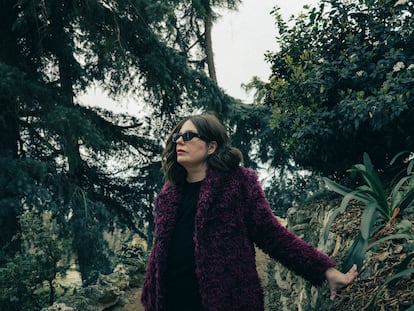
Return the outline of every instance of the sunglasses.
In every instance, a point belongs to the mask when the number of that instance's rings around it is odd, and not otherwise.
[[[172,142],[175,143],[176,143],[179,138],[182,137],[184,142],[191,141],[192,139],[196,137],[205,141],[207,141],[207,138],[197,133],[191,132],[192,131],[188,131],[186,132],[181,134],[179,133],[174,133],[172,136]]]

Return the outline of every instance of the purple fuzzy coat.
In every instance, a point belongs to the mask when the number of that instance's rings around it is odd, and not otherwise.
[[[335,265],[333,261],[280,225],[272,213],[261,186],[254,171],[241,167],[231,172],[209,169],[201,186],[195,219],[195,228],[194,233],[196,272],[204,310],[230,311],[234,310],[255,311],[264,311],[263,290],[256,270],[254,243],[273,258],[315,285],[321,284],[325,279],[324,272]],[[165,280],[168,251],[175,224],[176,211],[183,194],[166,182],[155,202],[155,224],[154,245],[152,249],[143,288],[142,299],[143,304],[148,311],[165,310]]]

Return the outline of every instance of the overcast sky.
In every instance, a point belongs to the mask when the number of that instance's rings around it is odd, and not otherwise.
[[[292,14],[297,15],[302,9],[305,4],[315,5],[318,0],[243,0],[237,12],[224,11],[219,19],[213,26],[213,46],[218,83],[228,94],[245,102],[250,102],[254,94],[247,94],[240,87],[242,83],[248,83],[255,75],[267,82],[270,72],[270,64],[265,62],[264,54],[268,51],[277,51],[277,46],[275,41],[276,31],[274,19],[270,13],[276,4],[280,8],[280,12],[286,21]],[[98,105],[117,112],[123,112],[127,111],[132,114],[138,114],[137,103],[128,98],[122,98],[115,102],[104,95],[100,89],[94,89],[79,97],[80,101],[86,105]]]
[[[270,13],[276,5],[280,7],[280,11],[286,22],[292,14],[296,15],[302,11],[305,4],[312,5],[317,5],[317,0],[243,0],[242,4],[237,12],[225,12],[213,26],[213,45],[217,76],[219,85],[229,94],[246,102],[251,101],[253,94],[246,94],[244,90],[239,86],[243,83],[248,83],[255,76],[259,76],[262,80],[267,81],[270,74],[270,64],[265,62],[264,55],[266,51],[277,51],[277,46],[275,41],[276,33],[276,28],[274,18]]]

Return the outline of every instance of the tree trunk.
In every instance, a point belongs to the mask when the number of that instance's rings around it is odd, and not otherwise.
[[[154,232],[154,228],[155,228],[153,217],[152,216],[150,220],[149,218],[147,234],[147,251],[148,251],[152,248],[153,244],[153,240],[154,236],[153,237]]]
[[[217,84],[217,79],[214,61],[214,56],[212,44],[212,10],[211,8],[207,3],[206,8],[206,12],[204,20],[205,30],[205,39],[206,59],[210,78],[216,82]]]
[[[15,100],[8,98],[6,98],[0,95],[0,152],[0,156],[12,158],[16,159],[18,156],[18,141],[19,137],[18,116],[18,109]]]
[[[0,156],[6,156],[14,158],[17,158],[18,154],[18,140],[19,136],[18,119],[18,108],[16,100],[17,94],[8,95],[0,93]],[[13,67],[17,67],[17,58],[19,54],[17,46],[17,39],[15,34],[12,30],[13,25],[17,17],[17,11],[15,1],[1,1],[0,6],[0,65],[8,65]],[[0,71],[7,71],[6,68],[1,68]],[[5,81],[6,86],[11,81]],[[7,79],[6,76],[0,78],[3,79]]]
[[[16,1],[0,1],[0,79],[6,81],[0,81],[6,85],[15,83],[15,81],[8,81],[10,70],[17,67],[18,52],[16,35],[12,30],[13,25],[17,17]],[[17,94],[8,94],[0,93],[0,156],[3,160],[4,164],[10,161],[18,158],[18,142],[20,136],[18,122],[19,118],[19,109],[17,99]],[[17,236],[19,225],[17,217],[21,209],[21,200],[16,195],[16,193],[10,193],[10,197],[16,204],[3,204],[0,209],[0,249],[8,250],[11,254],[20,249],[20,239],[12,239]],[[6,189],[2,189],[3,195],[7,196],[8,194]]]

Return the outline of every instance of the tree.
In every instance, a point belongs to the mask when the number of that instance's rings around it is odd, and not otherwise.
[[[213,6],[218,6],[225,7],[229,9],[236,9],[238,4],[242,1],[238,0],[229,0],[225,1],[221,0],[217,1],[203,0],[198,0],[199,4],[195,5],[194,1],[192,7],[200,8],[200,17],[203,17],[204,25],[204,33],[203,35],[204,39],[202,42],[202,50],[204,50],[206,55],[206,61],[209,74],[210,78],[217,82],[216,70],[215,69],[213,48],[212,41],[212,32],[213,22],[216,18],[214,13]]]
[[[272,65],[272,74],[265,103],[272,108],[272,125],[275,133],[280,136],[282,145],[286,152],[295,162],[303,167],[332,176],[342,176],[346,169],[359,160],[364,152],[368,152],[380,170],[385,169],[391,158],[402,150],[412,150],[414,145],[413,131],[414,103],[412,92],[414,80],[414,34],[413,3],[406,1],[336,1],[326,0],[321,2],[318,8],[304,8],[308,11],[292,20],[293,26],[289,27],[281,18],[277,8],[274,12],[278,26],[280,50],[274,53],[269,53],[268,58]]]
[[[175,13],[161,23],[157,24],[158,32],[170,46],[175,47],[188,57],[191,63],[195,65],[198,69],[207,71],[209,76],[213,81],[217,82],[212,41],[212,29],[214,22],[218,16],[216,9],[223,8],[231,10],[236,10],[241,1],[239,0],[196,0],[194,1],[186,1],[178,2]]]
[[[173,25],[168,21],[177,20],[176,14],[187,5],[187,1],[160,2],[127,0],[102,2],[80,1],[31,0],[22,2],[4,1],[0,4],[0,27],[2,48],[0,52],[0,121],[1,133],[0,170],[8,174],[2,174],[1,203],[1,249],[7,253],[2,259],[22,251],[18,236],[20,229],[17,217],[30,208],[38,212],[50,211],[59,226],[61,235],[71,237],[84,284],[92,283],[99,272],[108,272],[111,267],[108,257],[110,253],[102,233],[118,227],[127,226],[141,236],[151,242],[152,224],[152,198],[160,184],[159,156],[162,144],[160,139],[176,120],[182,110],[191,107],[202,107],[224,113],[228,110],[232,100],[201,70],[192,63],[185,49],[186,34],[178,28],[174,46],[164,38],[167,34],[159,25]],[[112,95],[134,94],[146,103],[150,116],[144,120],[100,109],[82,106],[76,101],[78,95],[94,84],[99,84]],[[120,173],[115,174],[113,168],[108,168],[109,163],[116,163]],[[54,204],[44,204],[44,194]],[[28,197],[40,198],[29,202]]]

